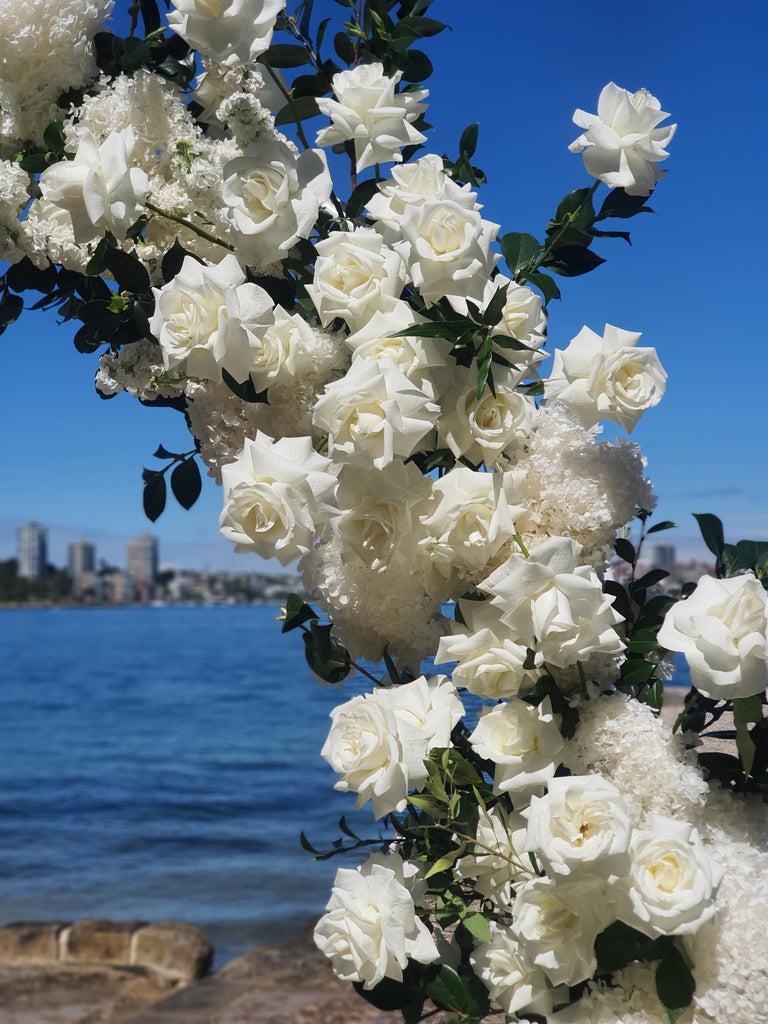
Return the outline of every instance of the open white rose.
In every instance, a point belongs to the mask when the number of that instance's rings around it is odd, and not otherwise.
[[[334,232],[316,245],[318,255],[313,281],[306,288],[325,326],[338,316],[344,318],[353,331],[363,327],[376,311],[389,312],[395,308],[405,283],[404,267],[400,256],[385,245],[381,236],[372,229],[359,228],[351,232]]]
[[[491,998],[502,1007],[505,1013],[511,1015],[521,1011],[528,1011],[546,1015],[552,1010],[552,990],[542,969],[535,965],[511,929],[495,922],[490,921],[491,937],[490,942],[476,942],[470,961],[474,971],[487,987]]]
[[[312,361],[311,353],[317,344],[317,336],[305,319],[298,314],[288,314],[280,305],[274,308],[274,322],[264,329],[260,330],[251,349],[252,357],[249,373],[258,392],[274,385],[292,381],[297,375],[311,367]]]
[[[480,585],[483,590],[493,595],[492,603],[501,610],[501,621],[508,625],[516,641],[536,648],[536,664],[548,662],[555,666],[566,668],[589,657],[591,653],[618,654],[626,647],[615,629],[623,620],[602,590],[601,581],[590,567],[577,564],[581,546],[567,537],[553,537],[531,550],[529,558],[514,554]]]
[[[326,503],[331,500],[337,477],[330,472],[331,462],[314,451],[310,437],[285,437],[275,441],[258,431],[255,438],[247,441],[236,461],[221,466],[224,503],[220,521],[221,534],[235,543],[237,552],[254,551],[265,558],[276,557],[284,566],[310,551],[319,528],[331,512]]]
[[[659,403],[665,392],[667,376],[653,347],[635,347],[641,335],[623,330],[606,323],[603,338],[585,326],[564,350],[555,350],[551,376],[545,383],[545,395],[563,402],[585,427],[590,427],[602,419],[612,420],[631,433],[644,412]]]
[[[477,211],[454,199],[437,196],[428,199],[421,205],[407,207],[401,225],[402,241],[394,245],[405,261],[410,279],[428,304],[435,302],[444,297],[457,297],[461,304],[467,299],[482,300],[489,276],[499,257],[490,251],[490,245],[498,233],[499,225],[482,219]]]
[[[617,889],[618,918],[647,935],[653,936],[694,932],[715,913],[715,895],[722,873],[709,858],[696,830],[689,824],[652,814],[646,830],[635,830],[630,849],[630,870]]]
[[[99,236],[108,228],[117,238],[124,238],[128,229],[134,224],[145,210],[144,204],[148,189],[148,177],[140,168],[130,166],[130,159],[135,143],[133,128],[128,127],[118,132],[112,132],[100,146],[91,132],[84,129],[79,136],[79,143],[74,158],[54,164],[42,172],[39,181],[43,199],[65,210],[70,214],[76,243],[86,242]]]
[[[317,143],[321,146],[330,146],[350,140],[354,141],[357,172],[376,164],[402,160],[401,148],[426,141],[426,137],[413,127],[413,123],[426,110],[427,104],[423,102],[429,91],[395,92],[403,73],[398,71],[391,78],[384,75],[383,65],[376,62],[357,66],[337,73],[331,81],[336,99],[318,96],[317,103],[320,111],[331,118],[331,125],[317,133]]]
[[[410,381],[388,359],[375,362],[356,358],[344,378],[329,383],[315,406],[313,422],[317,429],[328,434],[328,450],[331,455],[349,459],[360,456],[380,470],[396,457],[408,458],[435,423],[440,408],[428,396]]]
[[[578,879],[554,882],[548,879],[537,879],[521,886],[518,890],[513,911],[513,931],[520,940],[534,963],[542,968],[553,985],[574,985],[592,976],[597,966],[594,945],[597,935],[616,918],[612,904],[606,897],[606,885],[603,879],[582,875]]]
[[[168,369],[182,364],[189,376],[219,381],[224,368],[239,382],[245,380],[258,352],[258,342],[254,331],[261,330],[272,321],[272,301],[266,291],[252,283],[246,283],[244,274],[235,256],[229,253],[217,266],[205,266],[191,256],[186,256],[178,274],[161,289],[153,288],[156,304],[149,328],[162,345],[164,365]]]
[[[458,622],[452,623],[452,635],[441,637],[435,659],[438,664],[458,661],[452,677],[456,686],[462,687],[483,698],[496,700],[516,696],[521,688],[533,687],[539,674],[530,672],[523,667],[529,654],[526,647],[511,640],[508,635],[508,629],[500,620],[500,613],[489,601],[458,601],[459,607],[465,626]]]
[[[692,683],[700,692],[716,700],[730,700],[749,696],[762,692],[768,681],[768,597],[760,581],[750,574],[720,579],[706,575],[701,578],[694,592],[687,599],[678,602],[670,609],[658,634],[658,643],[670,650],[683,652],[690,667]]]
[[[495,763],[493,788],[495,793],[509,792],[523,801],[533,793],[542,793],[547,782],[554,776],[564,742],[547,697],[537,708],[518,698],[480,711],[478,724],[468,740],[479,756]]]
[[[171,0],[174,9],[169,12],[167,20],[170,27],[193,47],[225,64],[248,64],[269,48],[277,15],[285,8],[285,0]]]
[[[384,977],[400,981],[409,958],[421,963],[430,963],[440,956],[434,938],[415,912],[413,872],[417,869],[411,862],[403,862],[398,855],[374,854],[356,869],[339,869],[325,914],[316,925],[314,935],[316,945],[331,961],[335,975],[346,981],[362,983],[366,990],[373,989]]]
[[[549,781],[547,795],[531,798],[525,848],[535,854],[549,874],[568,875],[579,871],[606,876],[620,873],[626,864],[631,828],[624,798],[614,785],[600,775],[555,777]]]
[[[478,401],[476,374],[462,374],[456,381],[457,386],[444,396],[441,403],[444,411],[438,423],[439,435],[457,458],[464,456],[474,463],[484,462],[489,467],[505,462],[504,454],[512,456],[522,448],[531,433],[536,406],[534,400],[516,389],[518,375],[512,372],[508,376],[495,374],[494,389],[486,388]],[[475,380],[466,380],[471,375]]]
[[[644,88],[632,94],[611,82],[600,93],[597,116],[577,108],[573,116],[574,123],[587,130],[568,147],[573,152],[582,152],[585,166],[588,172],[612,188],[624,188],[629,195],[648,196],[665,172],[656,165],[668,156],[665,148],[674,136],[677,125],[657,127],[669,115],[661,110],[659,101]]]
[[[298,157],[285,143],[274,142],[255,146],[223,167],[223,198],[228,207],[227,215],[237,235],[240,247],[256,258],[241,255],[246,263],[258,262],[262,266],[284,257],[300,238],[308,238],[317,217],[319,208],[330,196],[332,184],[324,152],[316,150],[306,150]]]

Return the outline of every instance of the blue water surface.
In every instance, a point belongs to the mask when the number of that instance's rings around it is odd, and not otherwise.
[[[319,755],[333,706],[371,685],[361,678],[339,689],[319,686],[305,664],[299,631],[281,636],[277,608],[227,606],[1,611],[0,689],[0,923],[15,920],[72,920],[87,916],[143,920],[184,919],[202,927],[216,947],[218,964],[256,944],[285,937],[324,907],[336,869],[359,862],[361,855],[318,863],[298,843],[302,828],[320,849],[331,848],[342,813],[372,838],[379,834],[368,808],[353,814],[354,796],[333,791],[335,775]]]

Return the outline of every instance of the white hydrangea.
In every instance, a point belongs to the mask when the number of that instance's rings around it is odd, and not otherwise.
[[[29,191],[30,177],[18,164],[12,161],[0,160],[0,259],[16,264],[26,253],[29,245],[27,232],[24,225],[19,220],[19,216],[30,201]]]
[[[225,464],[235,461],[248,439],[255,436],[258,430],[266,431],[266,424],[262,420],[263,408],[261,404],[244,402],[235,395],[225,383],[213,381],[188,382],[185,390],[188,401],[186,412],[191,433],[200,444],[200,456],[208,468],[208,475],[221,485],[221,467]]]
[[[43,132],[51,121],[61,118],[62,112],[56,102],[61,93],[84,86],[96,71],[93,37],[113,9],[114,0],[0,0],[0,157],[11,157],[24,141],[42,144]]]
[[[96,388],[102,396],[109,397],[124,391],[144,401],[153,401],[160,397],[180,397],[184,392],[186,378],[182,375],[174,381],[173,374],[166,374],[162,359],[162,351],[154,339],[141,339],[124,345],[117,352],[107,351],[101,357],[95,379]]]

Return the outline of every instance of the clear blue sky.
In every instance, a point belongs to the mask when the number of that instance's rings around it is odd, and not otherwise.
[[[454,155],[464,126],[480,121],[480,143],[475,159],[490,178],[480,195],[488,219],[541,237],[559,197],[590,182],[579,158],[566,149],[579,132],[570,120],[576,106],[594,112],[600,88],[610,80],[630,90],[647,87],[679,125],[666,166],[669,172],[651,201],[659,217],[644,215],[628,222],[634,245],[605,239],[594,246],[609,262],[587,277],[561,280],[563,301],[551,304],[549,348],[564,347],[585,323],[601,334],[604,322],[644,334],[642,344],[655,345],[670,378],[665,401],[645,416],[631,438],[641,443],[659,496],[658,517],[678,521],[681,529],[665,535],[684,555],[699,549],[692,512],[712,511],[725,521],[727,540],[768,536],[768,474],[764,471],[768,429],[764,407],[768,360],[764,311],[766,213],[764,196],[768,153],[765,106],[768,82],[764,53],[768,16],[764,3],[697,4],[671,1],[588,9],[569,0],[526,6],[500,0],[435,0],[431,13],[454,28],[424,45],[435,65],[428,117],[435,128],[427,149]],[[161,561],[200,567],[258,570],[264,565],[252,556],[235,556],[218,533],[220,491],[208,480],[198,504],[188,513],[172,503],[153,527],[142,515],[140,474],[158,443],[172,450],[186,450],[186,431],[179,413],[146,409],[126,395],[100,401],[92,385],[97,359],[76,353],[68,326],[57,327],[51,315],[30,314],[0,337],[0,405],[5,440],[0,451],[4,495],[0,509],[0,558],[14,554],[15,526],[34,518],[50,526],[52,560],[63,563],[66,542],[80,536],[96,541],[100,555],[121,564],[125,539],[149,528],[161,541]],[[343,12],[329,0],[315,0],[319,17]],[[603,436],[617,436],[609,424]]]

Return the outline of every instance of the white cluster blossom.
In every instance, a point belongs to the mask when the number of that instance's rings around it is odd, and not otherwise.
[[[180,397],[184,393],[186,380],[183,376],[175,379],[173,374],[167,374],[163,365],[161,349],[154,339],[140,339],[122,347],[118,352],[108,351],[101,356],[95,380],[97,391],[106,398],[124,391],[144,401],[153,401],[160,397],[167,398]]]
[[[19,222],[19,216],[30,201],[29,187],[31,178],[17,163],[0,159],[0,258],[10,263],[15,263],[22,259],[26,252],[27,235],[24,224]]]

